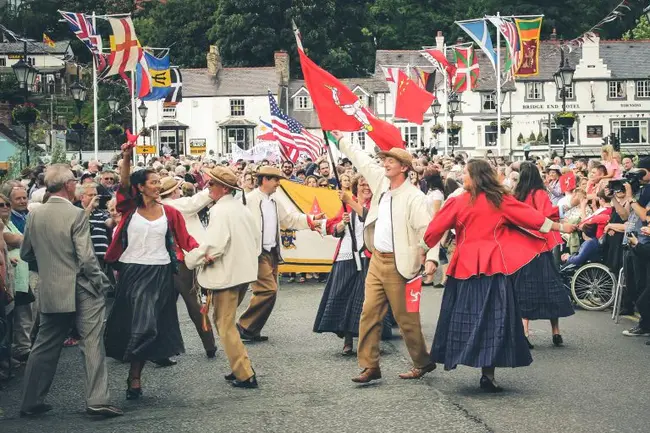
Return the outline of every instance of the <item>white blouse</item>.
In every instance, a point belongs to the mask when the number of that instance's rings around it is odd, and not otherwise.
[[[118,260],[122,263],[149,265],[165,265],[171,262],[170,256],[166,247],[166,235],[168,228],[168,223],[166,215],[163,207],[163,215],[159,218],[153,221],[148,220],[139,214],[136,210],[127,228],[127,234],[128,244],[126,249]]]
[[[353,260],[352,240],[351,233],[347,224],[346,223],[344,236],[342,239],[338,255],[335,261]],[[356,242],[357,250],[360,251],[364,246],[363,235],[364,225],[359,218],[359,217],[355,212],[355,217],[353,221],[356,238]]]

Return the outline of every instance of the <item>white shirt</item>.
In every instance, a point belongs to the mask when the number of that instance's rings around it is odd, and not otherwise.
[[[384,253],[391,253],[394,251],[393,242],[393,233],[391,208],[392,196],[390,191],[388,191],[381,197],[378,209],[378,217],[375,225],[374,242],[374,246],[377,251]]]
[[[342,238],[341,243],[336,261],[340,261],[353,259],[352,238],[351,233],[347,224],[346,223],[344,237]],[[357,251],[360,251],[363,247],[363,234],[364,226],[359,217],[355,212],[354,225]]]
[[[564,197],[563,197],[558,201],[557,206],[559,210],[559,218],[563,218],[566,213],[571,207],[572,193],[567,192]]]
[[[265,251],[270,252],[273,248],[277,246],[278,226],[278,219],[276,203],[271,197],[264,194],[261,202],[262,220],[262,236],[263,234],[262,244]]]
[[[137,209],[128,225],[127,232],[128,244],[126,249],[118,260],[122,263],[149,265],[165,265],[170,263],[171,261],[166,245],[166,235],[168,227],[168,221],[163,209],[163,215],[154,221],[150,221],[139,214]]]

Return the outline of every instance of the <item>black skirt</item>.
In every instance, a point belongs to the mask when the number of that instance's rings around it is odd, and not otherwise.
[[[347,332],[358,338],[359,331],[359,323],[365,297],[365,278],[368,271],[369,261],[365,258],[361,258],[362,271],[357,271],[354,259],[338,261],[334,262],[323,293],[312,332],[320,333],[331,332],[342,338]],[[384,320],[382,334],[382,339],[389,339],[392,335],[392,327],[390,321],[392,316],[389,312]]]
[[[522,317],[529,320],[552,319],[574,315],[574,310],[569,293],[563,284],[562,279],[556,266],[551,252],[544,252],[513,275],[516,293]]]
[[[523,327],[510,277],[500,274],[492,276],[483,276],[461,281],[450,276],[445,285],[440,314],[430,355],[432,362],[444,364],[445,370],[455,369],[457,365],[465,365],[473,367],[520,367],[530,365],[532,358],[525,339]]]
[[[138,361],[155,360],[177,355],[185,351],[177,316],[176,297],[172,274],[172,265],[156,265],[120,264],[120,268],[114,305],[107,320],[105,335],[106,356],[123,361]]]

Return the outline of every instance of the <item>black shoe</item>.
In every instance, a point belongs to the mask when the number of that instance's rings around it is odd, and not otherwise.
[[[254,335],[250,333],[238,324],[237,323],[237,328],[239,332],[241,340],[243,341],[254,342],[263,342],[268,341],[268,336]]]
[[[224,376],[224,379],[229,382],[235,381],[236,380],[236,376],[232,372],[229,374]]]
[[[644,329],[637,325],[637,326],[634,327],[628,330],[623,331],[622,334],[626,336],[634,336],[632,337],[639,336],[650,336],[650,332]]]
[[[235,380],[231,382],[232,387],[240,388],[253,389],[258,388],[258,383],[254,374],[252,377],[244,381],[240,381],[236,379]]]
[[[629,309],[627,308],[623,308],[619,311],[619,315],[622,316],[634,316],[634,310],[633,308]]]
[[[127,381],[126,400],[135,400],[139,399],[142,395],[142,389],[141,387],[137,388],[133,388],[131,385],[131,379],[127,379]]]
[[[530,342],[527,336],[525,338],[529,349],[534,349],[534,345]]]
[[[216,348],[214,349],[206,350],[206,355],[208,359],[214,359],[216,356],[217,349]]]
[[[114,406],[108,405],[95,405],[86,407],[86,413],[93,416],[101,416],[106,418],[110,418],[114,417],[123,416],[124,414],[122,410]]]
[[[175,361],[169,358],[164,358],[160,359],[151,361],[156,365],[160,367],[168,367],[177,365],[177,361]]]
[[[434,288],[443,288],[445,287],[444,284],[440,283],[436,284],[435,283]]]
[[[20,417],[27,417],[36,416],[50,411],[54,408],[51,405],[47,404],[38,404],[26,410],[21,410],[20,413]]]
[[[650,347],[650,341],[646,341],[645,345],[649,345]]]
[[[563,346],[563,340],[561,335],[559,334],[554,334],[552,338],[553,343],[556,347],[560,347]]]
[[[480,388],[490,393],[498,393],[504,391],[502,390],[504,389],[497,385],[485,375],[483,375],[480,380]]]

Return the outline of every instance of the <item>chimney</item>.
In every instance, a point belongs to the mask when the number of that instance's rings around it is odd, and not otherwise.
[[[436,49],[440,51],[442,51],[444,47],[444,44],[445,40],[442,31],[437,31],[437,34],[435,39],[436,43]]]
[[[289,84],[290,72],[290,63],[289,54],[285,51],[281,50],[274,53],[274,63],[276,71],[276,75],[279,86],[286,86]]]
[[[207,67],[209,74],[215,76],[218,74],[219,70],[223,69],[222,60],[219,51],[218,47],[215,45],[211,45],[208,52],[206,56],[207,62]]]
[[[602,62],[600,55],[600,49],[599,45],[600,39],[598,34],[594,32],[591,32],[584,35],[584,41],[582,47],[582,59],[586,65],[596,65]]]
[[[557,39],[557,35],[556,28],[553,28],[552,34],[550,36],[550,40],[552,41],[556,41]]]

